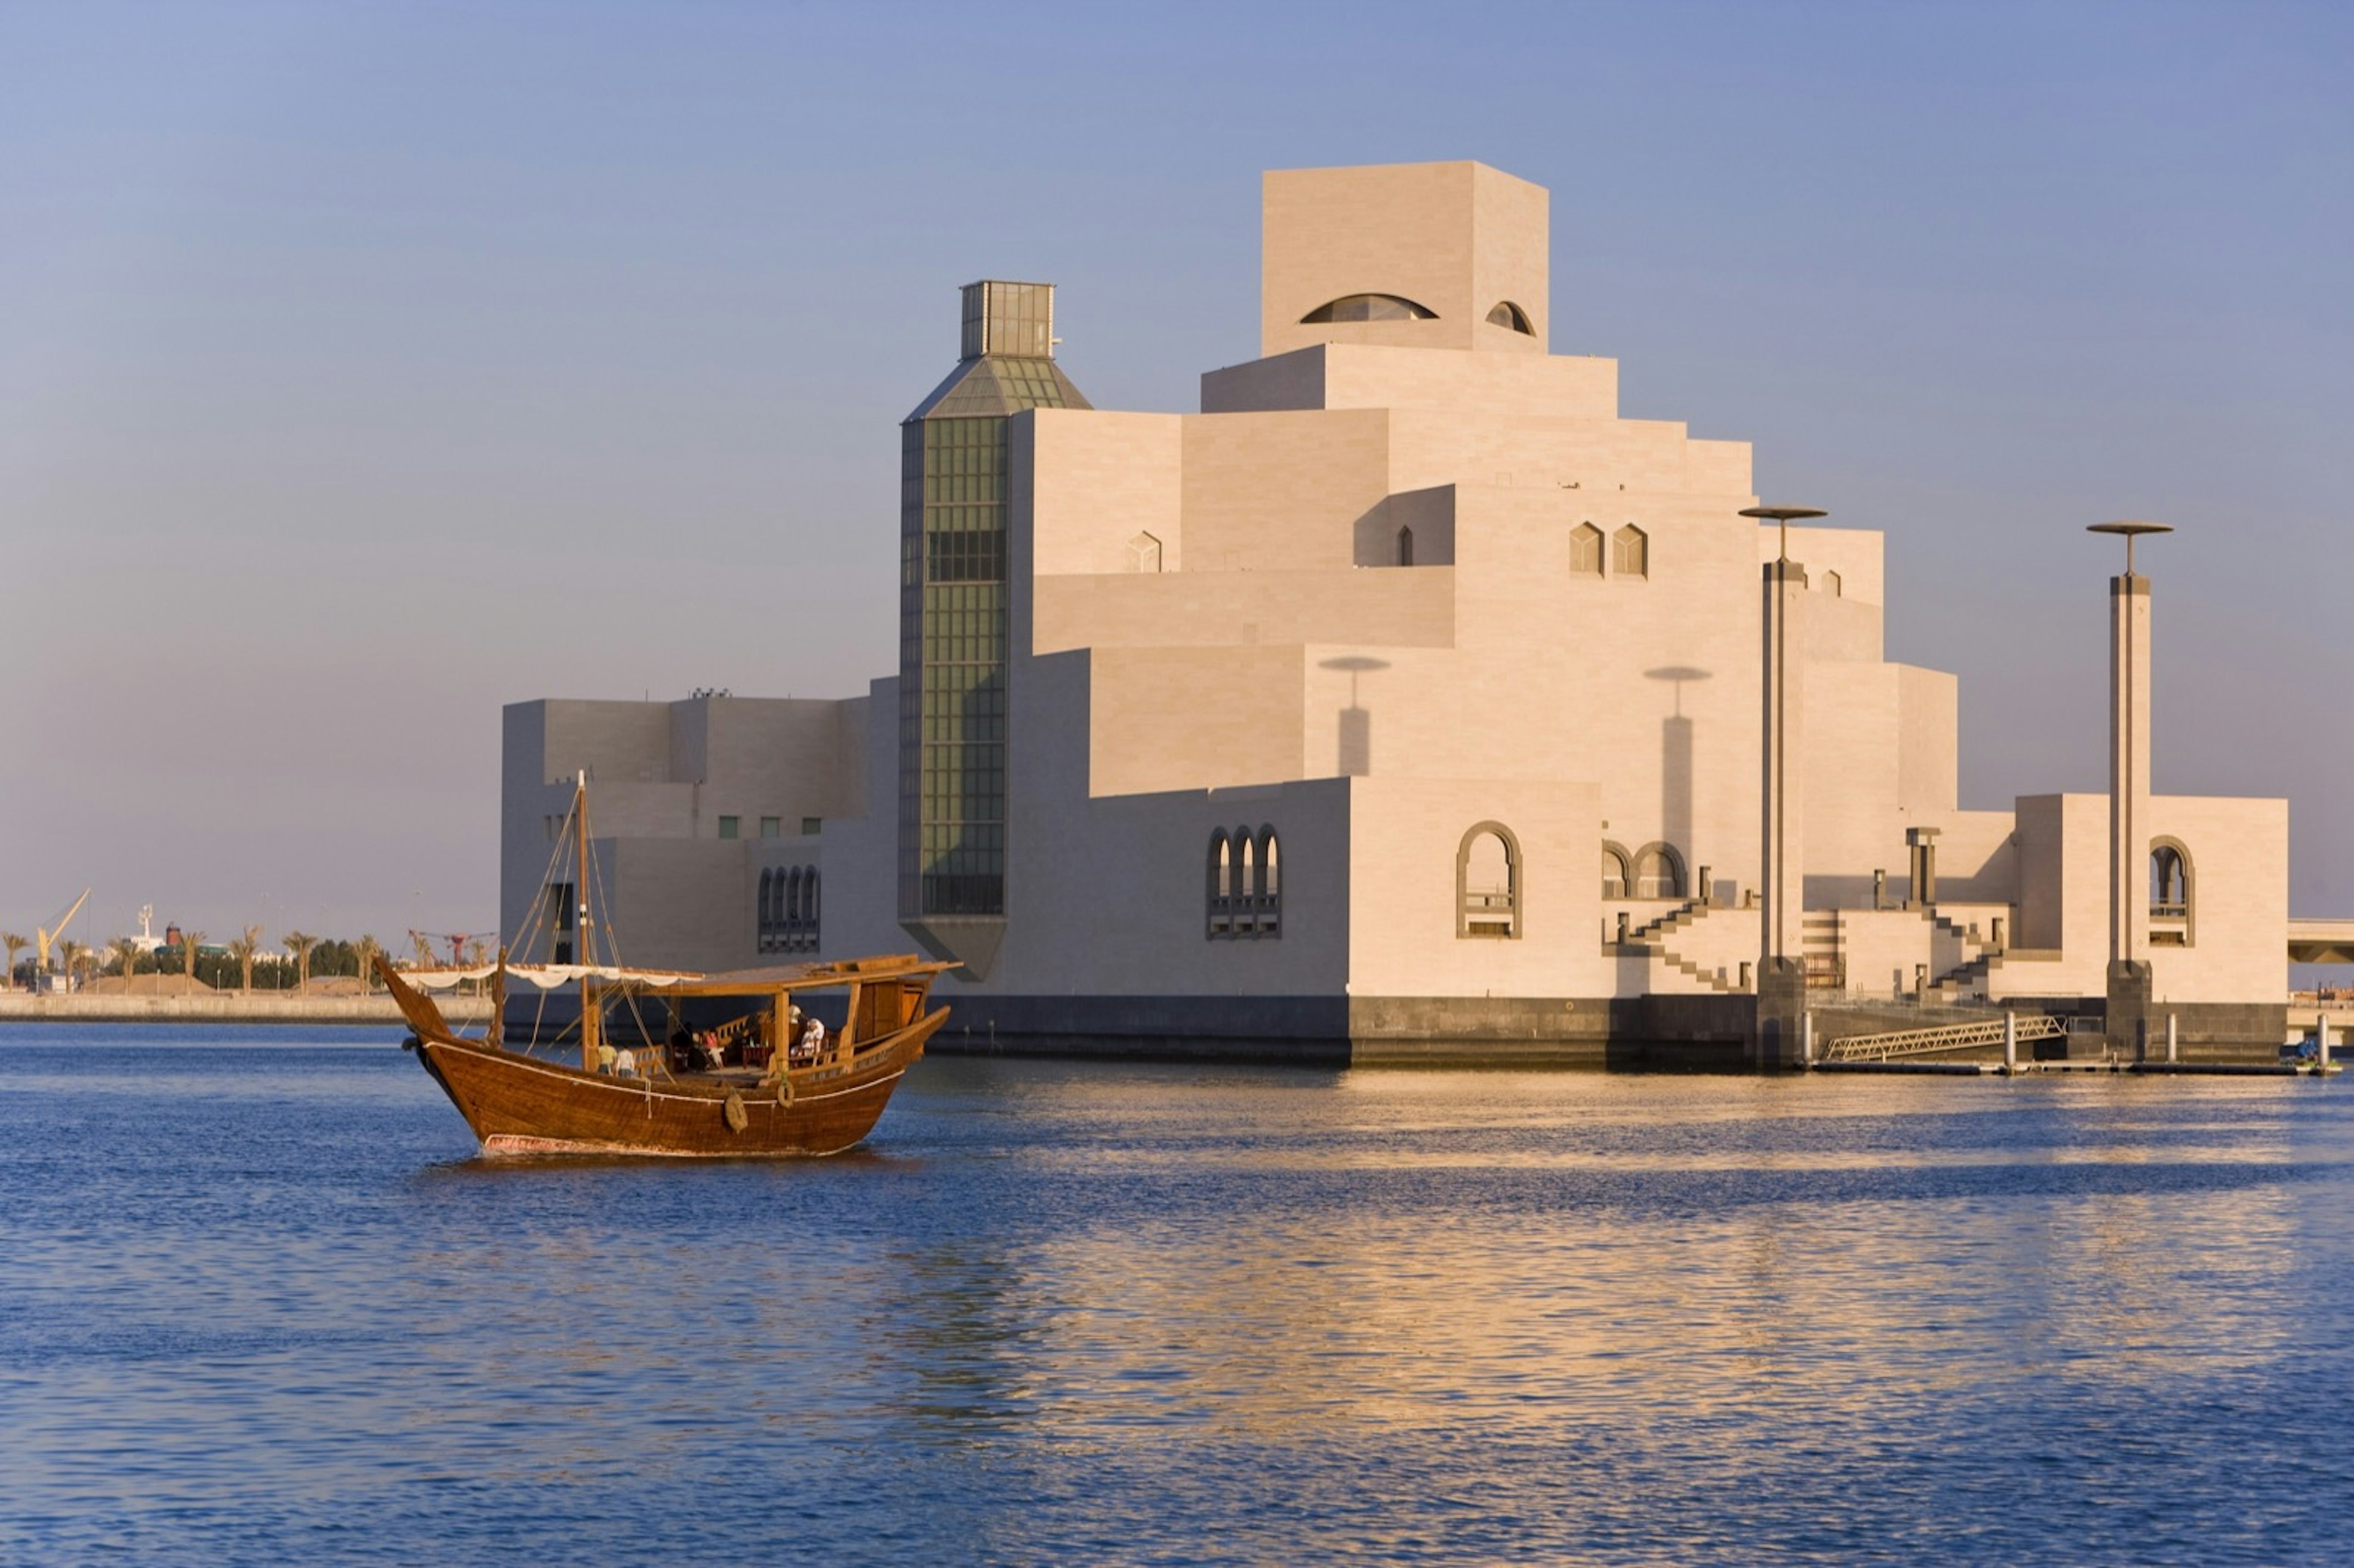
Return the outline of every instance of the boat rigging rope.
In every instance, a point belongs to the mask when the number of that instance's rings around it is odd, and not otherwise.
[[[601,868],[592,852],[581,874],[582,886],[593,890],[590,906],[592,912],[601,908],[607,916],[603,927],[607,961],[617,969],[624,968],[616,928],[610,918],[610,899],[602,876]],[[625,985],[621,991],[641,1041],[647,1043],[649,1062],[641,1068],[649,1083],[656,1071],[666,1080],[672,1079],[667,1038],[658,1042],[649,1030],[639,1005],[640,994],[636,988]],[[592,961],[593,953],[579,954],[582,962]]]

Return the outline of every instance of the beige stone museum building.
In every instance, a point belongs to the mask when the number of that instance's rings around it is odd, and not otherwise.
[[[1481,164],[1452,164],[1275,172],[1265,176],[1260,358],[1205,373],[1196,414],[1096,409],[1055,361],[1051,286],[989,281],[963,290],[960,358],[902,425],[900,667],[839,702],[705,694],[676,703],[539,700],[505,710],[503,921],[564,939],[569,892],[547,885],[550,839],[586,769],[602,905],[633,962],[716,970],[921,948],[964,962],[942,1048],[1036,1045],[1293,1056],[1756,1059],[1757,991],[1773,959],[1814,999],[2031,1001],[2099,1013],[2121,954],[2189,1041],[2279,1037],[2286,998],[2287,802],[2148,794],[2146,759],[2126,816],[2132,872],[2114,909],[2110,796],[2050,793],[1981,810],[1957,805],[1956,678],[1885,659],[1882,534],[1757,520],[1749,445],[1620,415],[1615,361],[1552,352],[1546,191]],[[2126,576],[2145,619],[2116,710],[2147,759],[2147,579]],[[2056,672],[2097,694],[2108,672]]]

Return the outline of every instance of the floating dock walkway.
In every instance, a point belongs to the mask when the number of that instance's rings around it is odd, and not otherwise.
[[[2315,1060],[2270,1063],[2188,1063],[2179,1061],[2170,1021],[2163,1059],[2020,1060],[2020,1045],[2068,1037],[2066,1022],[2050,1013],[2005,1013],[2000,1016],[1916,1029],[1846,1036],[1831,1041],[1819,1059],[1813,1048],[1813,1015],[1806,1017],[1805,1065],[1812,1071],[1901,1073],[1958,1075],[2016,1075],[2031,1073],[2124,1073],[2162,1075],[2331,1076],[2342,1070],[2331,1060],[2325,1022]],[[1983,1050],[2000,1046],[2001,1061],[1939,1062],[1922,1058],[1963,1050]]]

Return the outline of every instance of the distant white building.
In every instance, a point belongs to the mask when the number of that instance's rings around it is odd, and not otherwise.
[[[1548,199],[1543,189],[1473,163],[1270,173],[1265,180],[1262,358],[1205,374],[1196,415],[1095,410],[1054,362],[1050,286],[986,281],[964,290],[961,359],[903,426],[901,667],[857,699],[527,702],[505,711],[504,920],[563,939],[570,895],[544,880],[576,769],[588,770],[601,896],[631,961],[713,969],[922,947],[966,963],[948,1047],[960,1039],[1311,1054],[1593,1056],[1668,1045],[1691,1059],[1755,1055],[1763,799],[1761,571],[1782,540],[1755,520],[1749,446],[1619,416],[1615,361],[1549,353]],[[2110,958],[2108,797],[2034,795],[1997,811],[1957,808],[1955,677],[1884,660],[1882,534],[1792,526],[1785,850],[1803,875],[1803,964],[1808,994],[2099,1001]],[[2285,1005],[2286,802],[2158,796],[2148,801],[2148,901],[2138,920],[2153,992],[2189,1042],[2278,1040]]]

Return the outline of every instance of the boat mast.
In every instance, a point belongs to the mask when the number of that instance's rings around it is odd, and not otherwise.
[[[589,953],[588,841],[586,815],[586,769],[577,772],[574,814],[576,828],[576,962],[585,965],[594,962]]]

